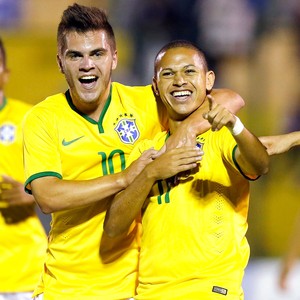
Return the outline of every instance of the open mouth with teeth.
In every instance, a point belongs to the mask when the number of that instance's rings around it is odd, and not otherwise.
[[[191,96],[192,92],[187,90],[183,90],[185,91],[175,91],[171,93],[172,96],[177,98],[181,98],[182,96],[182,98],[186,97]]]
[[[85,84],[90,84],[96,82],[98,78],[97,76],[84,76],[80,78],[79,79],[80,83]]]

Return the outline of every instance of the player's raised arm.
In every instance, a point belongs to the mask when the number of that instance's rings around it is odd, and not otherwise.
[[[235,158],[238,164],[241,168],[244,173],[251,176],[257,176],[268,173],[269,158],[264,146],[263,145],[256,136],[251,133],[242,123],[239,119],[227,109],[221,105],[217,104],[212,96],[208,97],[209,106],[209,110],[205,115],[204,113],[204,118],[208,120],[211,125],[212,130],[215,131],[220,130],[224,125],[229,129],[237,143],[237,149],[235,152]]]
[[[200,134],[208,130],[211,126],[207,120],[203,118],[203,114],[209,109],[205,103],[201,106],[186,119],[182,122],[180,127],[173,133],[171,138],[168,139],[167,146],[169,148],[173,148],[178,147],[182,145],[193,145],[195,140],[196,135]],[[229,89],[214,89],[210,92],[216,102],[217,103],[224,106],[226,108],[231,112],[235,114],[239,111],[244,107],[245,103],[243,99],[240,95],[233,91]]]

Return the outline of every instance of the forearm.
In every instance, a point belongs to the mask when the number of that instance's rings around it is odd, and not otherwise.
[[[299,146],[300,144],[300,131],[296,131],[286,134],[286,138],[288,143],[289,148],[287,149],[293,148],[291,147]]]
[[[237,162],[242,169],[244,173],[248,175],[257,176],[262,175],[267,173],[269,168],[269,158],[268,154],[265,149],[265,148],[258,139],[258,138],[245,128],[244,128],[242,132],[236,136],[234,136],[238,146],[235,155]]]
[[[113,237],[119,236],[127,231],[132,223],[141,211],[144,203],[155,181],[154,177],[150,177],[147,171],[146,167],[126,189],[117,194],[114,198],[108,210],[107,211],[104,223],[104,230],[108,236]]]
[[[32,181],[31,185],[33,194],[39,206],[44,213],[50,213],[63,210],[75,208],[103,200],[115,194],[125,188],[127,185],[121,172],[116,174],[109,175],[94,179],[81,181],[67,180],[62,180],[55,177],[43,177]]]

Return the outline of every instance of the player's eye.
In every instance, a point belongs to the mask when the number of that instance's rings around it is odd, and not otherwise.
[[[169,71],[164,71],[160,74],[164,77],[168,77],[173,75],[173,72]]]
[[[97,57],[101,57],[103,54],[103,52],[101,51],[95,51],[97,52],[93,53],[93,56]]]
[[[79,53],[75,52],[69,52],[67,55],[68,58],[72,60],[76,60],[82,57],[83,56]]]
[[[184,72],[187,74],[192,74],[196,73],[196,70],[194,69],[188,69]]]

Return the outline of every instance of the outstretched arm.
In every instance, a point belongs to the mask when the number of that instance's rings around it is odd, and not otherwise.
[[[245,174],[252,176],[257,176],[265,174],[268,172],[269,162],[269,157],[263,145],[255,135],[254,135],[246,128],[244,126],[238,118],[227,109],[220,105],[215,102],[212,96],[208,96],[209,110],[204,116],[209,122],[211,124],[212,130],[218,130],[225,126],[230,130],[233,136],[236,141],[238,147],[235,153],[235,158],[237,162]]]
[[[89,180],[65,180],[52,176],[48,176],[35,179],[31,183],[32,192],[39,206],[44,213],[50,213],[67,209],[69,209],[104,200],[112,196],[128,186],[150,160],[146,157],[142,155],[141,159],[133,163],[123,171],[118,173],[104,176]],[[157,151],[153,149],[149,149],[147,153],[149,157],[154,155]]]
[[[183,121],[174,133],[172,133],[172,137],[168,139],[167,144],[168,149],[179,147],[183,145],[194,145],[196,136],[208,130],[211,126],[208,121],[203,118],[203,114],[208,110],[208,103],[207,101],[202,105],[192,114],[185,120]],[[213,89],[210,94],[214,97],[216,103],[220,104],[226,108],[231,112],[235,114],[242,108],[244,107],[245,103],[243,99],[240,95],[233,91],[228,89]]]
[[[127,188],[115,196],[109,208],[106,213],[104,224],[104,230],[108,236],[115,237],[120,235],[127,231],[134,220],[140,212],[147,197],[153,185],[157,180],[169,178],[180,172],[186,171],[193,168],[197,167],[197,163],[201,160],[203,152],[195,147],[181,147],[167,151],[149,163]]]
[[[265,136],[259,137],[260,141],[263,143],[266,148],[269,155],[274,155],[283,153],[289,151],[292,147],[299,146],[300,144],[300,131],[295,131],[290,133],[279,135],[269,136]]]

